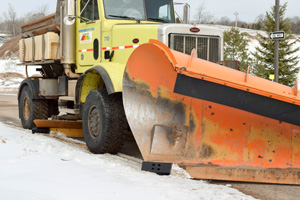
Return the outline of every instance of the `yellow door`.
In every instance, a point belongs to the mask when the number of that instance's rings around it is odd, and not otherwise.
[[[77,42],[76,50],[77,54],[76,58],[79,65],[84,66],[91,66],[95,64],[95,63],[99,63],[101,59],[100,52],[101,37],[100,28],[101,23],[100,22],[99,5],[98,0],[78,0],[77,3],[77,16],[81,16],[77,21],[76,38]]]

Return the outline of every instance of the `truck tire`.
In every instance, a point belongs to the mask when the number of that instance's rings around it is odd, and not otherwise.
[[[118,153],[122,146],[123,145],[128,126],[123,106],[122,98],[122,94],[119,93],[108,95],[106,91],[102,89],[97,89],[91,91],[87,97],[86,101],[84,105],[83,116],[83,124],[84,138],[88,148],[92,153],[99,154],[109,153],[114,154]]]
[[[33,122],[36,119],[47,119],[48,117],[48,105],[46,100],[33,100],[32,97],[32,92],[28,86],[24,86],[22,89],[20,97],[19,105],[19,109],[21,121],[23,128],[28,129],[30,129],[35,126]]]
[[[48,118],[52,117],[54,115],[59,115],[60,111],[59,113],[58,102],[58,100],[54,99],[49,99],[51,100],[47,100],[48,108]]]

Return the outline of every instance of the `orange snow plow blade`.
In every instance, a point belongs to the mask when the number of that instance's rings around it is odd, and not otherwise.
[[[228,68],[197,58],[195,50],[190,56],[171,50],[161,42],[151,40],[146,44],[142,45],[135,50],[128,61],[123,82],[123,97],[125,112],[131,129],[145,161],[155,162],[176,163],[185,168],[192,178],[288,184],[300,185],[300,96],[297,88],[292,88],[253,76],[249,74]]]

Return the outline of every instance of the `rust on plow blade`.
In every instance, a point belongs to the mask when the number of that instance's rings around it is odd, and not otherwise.
[[[235,181],[244,182],[254,182],[267,183],[288,184],[293,184],[300,185],[300,174],[299,170],[287,169],[264,169],[250,168],[242,167],[244,168],[230,167],[221,167],[205,166],[200,167],[186,167],[187,172],[191,175],[191,177],[200,179],[217,180]]]
[[[123,82],[123,97],[125,112],[131,129],[145,161],[157,162],[176,163],[186,168],[193,178],[289,184],[299,184],[300,162],[300,98],[298,94],[298,90],[285,86],[244,73],[196,58],[194,50],[190,56],[174,51],[169,50],[163,43],[151,40],[149,43],[142,45],[135,50],[128,61]]]

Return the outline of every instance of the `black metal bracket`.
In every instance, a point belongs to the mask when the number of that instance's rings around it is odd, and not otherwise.
[[[45,134],[49,134],[50,133],[50,129],[48,128],[43,128],[33,127],[32,130],[32,134],[38,133]]]
[[[159,175],[170,175],[172,167],[172,163],[164,163],[148,162],[143,162],[142,165],[142,171],[154,172],[155,173]]]

